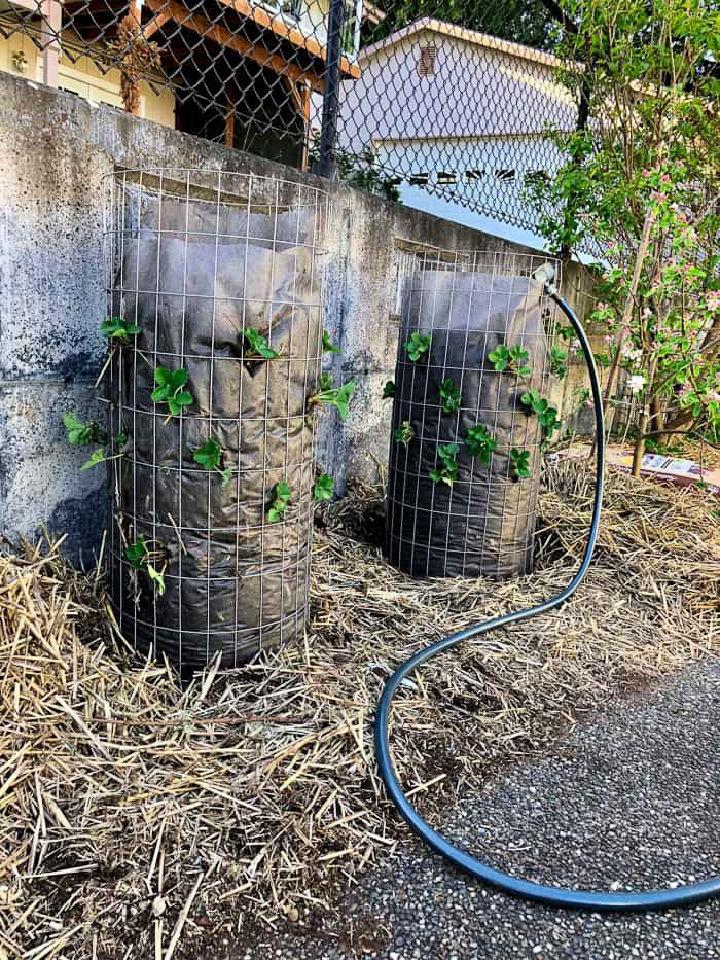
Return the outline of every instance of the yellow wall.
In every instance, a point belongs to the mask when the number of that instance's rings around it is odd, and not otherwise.
[[[111,69],[104,75],[88,57],[82,57],[73,62],[64,54],[60,57],[59,82],[60,87],[96,103],[104,103],[121,108],[122,104],[120,93],[120,75],[118,69]],[[0,69],[39,82],[43,81],[42,54],[29,37],[18,32],[7,39],[0,37]],[[159,87],[156,95],[144,80],[141,84],[140,116],[172,128],[175,126],[174,109],[175,101],[171,90]],[[28,64],[23,74],[13,66],[13,55],[21,50],[24,54]]]

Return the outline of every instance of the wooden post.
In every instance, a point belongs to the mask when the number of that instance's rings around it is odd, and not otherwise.
[[[301,161],[301,171],[307,171],[310,169],[310,161],[309,157],[311,129],[311,114],[312,92],[310,85],[306,83],[298,84],[301,107],[301,113],[304,123],[303,141]]]
[[[303,119],[303,135],[300,168],[304,171],[309,171],[310,124],[311,122],[312,86],[301,79],[296,82],[286,76],[282,76],[296,110]]]
[[[225,119],[224,138],[225,147],[234,147],[235,127],[235,111],[234,104],[229,102]]]
[[[59,84],[59,63],[61,48],[59,39],[62,29],[62,3],[58,0],[43,0],[42,5],[41,34],[43,73],[43,81],[46,85],[57,88]]]

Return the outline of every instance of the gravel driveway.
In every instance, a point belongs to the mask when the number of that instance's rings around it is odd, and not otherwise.
[[[615,706],[562,742],[548,758],[516,768],[458,806],[446,822],[446,832],[497,866],[541,881],[615,889],[684,883],[720,872],[720,665],[695,667],[675,681],[628,704]],[[252,946],[232,955],[240,960],[257,958],[335,960],[365,955],[391,960],[505,960],[658,958],[693,960],[720,957],[720,900],[685,909],[645,915],[606,916],[560,911],[515,900],[465,877],[416,843],[368,874],[317,930],[289,925],[280,933],[263,935]]]

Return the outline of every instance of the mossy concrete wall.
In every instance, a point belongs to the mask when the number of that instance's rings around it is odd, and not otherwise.
[[[104,471],[78,472],[85,454],[66,445],[62,417],[66,410],[76,410],[81,417],[98,415],[93,389],[105,349],[97,329],[106,312],[103,237],[110,179],[116,167],[166,166],[229,170],[315,181],[312,176],[139,119],[109,107],[98,107],[71,95],[0,72],[0,338],[0,531],[8,540],[34,536],[42,524],[53,534],[67,534],[66,546],[73,555],[91,564],[103,529]],[[322,418],[318,456],[342,488],[349,477],[374,480],[387,461],[390,409],[381,399],[383,381],[393,376],[398,328],[394,319],[399,259],[408,248],[523,250],[484,234],[335,184],[327,240],[326,325],[343,351],[334,361],[339,375],[359,381],[354,410],[344,426],[333,415]]]

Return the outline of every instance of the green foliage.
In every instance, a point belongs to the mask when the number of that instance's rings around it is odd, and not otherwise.
[[[333,389],[334,382],[331,374],[326,371],[321,371],[319,375],[318,386],[320,392],[324,392]]]
[[[194,452],[193,456],[193,460],[205,469],[209,471],[217,471],[221,478],[221,484],[224,488],[229,484],[232,474],[231,468],[222,468],[223,451],[216,438],[210,437],[203,445]]]
[[[164,576],[164,570],[158,571],[149,561],[146,565],[146,571],[148,576],[155,586],[155,591],[158,596],[162,596],[165,594],[166,588]]]
[[[314,499],[319,502],[329,500],[332,498],[334,490],[334,480],[332,476],[326,473],[322,473],[317,479],[314,485],[313,492]]]
[[[140,571],[144,570],[154,587],[155,593],[159,596],[163,596],[166,589],[164,574],[165,568],[158,570],[151,562],[151,555],[144,538],[141,534],[134,542],[127,545],[124,551],[125,558],[135,570]]]
[[[344,423],[349,413],[349,406],[355,391],[356,385],[355,381],[350,381],[336,388],[323,389],[312,397],[309,402],[311,405],[316,404],[320,404],[328,406],[334,406],[337,410],[340,418]]]
[[[492,453],[496,450],[497,444],[496,440],[484,425],[479,424],[468,429],[465,436],[465,443],[468,447],[472,456],[480,460],[481,463],[487,466],[491,460]]]
[[[278,358],[279,352],[270,347],[265,337],[258,331],[251,327],[244,328],[244,337],[243,354],[246,359],[255,359],[259,358],[269,360]]]
[[[151,399],[156,403],[166,403],[169,411],[168,419],[181,413],[183,407],[190,405],[193,401],[192,393],[185,388],[189,378],[188,372],[185,368],[171,369],[159,365],[154,371],[154,380],[156,387],[151,394]]]
[[[403,421],[400,427],[396,428],[393,435],[395,441],[403,444],[406,448],[415,435],[414,431],[409,421]]]
[[[101,332],[108,340],[117,340],[123,343],[127,343],[132,337],[136,336],[142,332],[140,326],[124,319],[120,317],[111,317],[102,322],[101,327]]]
[[[336,347],[332,342],[329,334],[327,330],[323,329],[322,342],[322,348],[324,352],[335,354],[339,354],[341,352],[339,347]]]
[[[282,481],[275,485],[273,492],[273,500],[266,514],[268,522],[272,524],[279,522],[282,520],[291,500],[292,492],[291,488],[286,481]]]
[[[451,378],[445,378],[440,385],[439,392],[441,404],[441,408],[444,413],[450,414],[458,411],[460,407],[461,397],[460,389]]]
[[[388,379],[384,386],[382,395],[383,399],[394,398],[396,394],[396,386],[394,382]]]
[[[422,334],[418,331],[413,331],[405,344],[405,350],[408,357],[412,362],[417,362],[424,354],[428,352],[431,344],[431,334]]]
[[[80,467],[81,470],[85,470],[93,468],[108,459],[104,448],[97,448],[91,455]]]
[[[481,4],[474,0],[437,0],[430,8],[425,0],[394,0],[383,8],[387,11],[384,18],[377,25],[369,21],[363,24],[363,38],[365,43],[371,43],[386,38],[389,34],[429,15],[441,21],[533,47],[548,50],[553,36],[557,29],[552,16],[545,5],[537,0],[506,0],[501,4]]]
[[[387,175],[377,164],[371,147],[366,147],[359,155],[349,151],[337,150],[336,155],[336,167],[338,179],[358,189],[380,196],[389,201],[400,203],[400,194],[398,188],[398,180],[391,175]]]
[[[550,248],[568,255],[581,252],[599,260],[592,267],[600,300],[591,320],[605,327],[608,350],[595,356],[599,365],[617,364],[640,401],[636,453],[641,456],[646,437],[672,431],[712,431],[720,422],[720,319],[719,266],[720,211],[714,199],[720,195],[720,30],[717,4],[696,0],[616,0],[566,0],[564,10],[579,27],[577,35],[564,34],[557,52],[576,67],[558,75],[575,99],[584,86],[592,119],[587,130],[557,133],[552,138],[566,161],[549,183],[532,194],[541,218],[541,230]],[[610,404],[608,421],[611,428],[613,408]]]
[[[545,438],[550,438],[553,432],[562,426],[562,422],[557,419],[557,410],[543,397],[542,397],[537,389],[533,388],[521,395],[520,402],[527,407],[535,414],[541,426]]]
[[[144,538],[141,534],[134,542],[127,545],[124,551],[125,559],[136,569],[142,569],[146,562],[149,554],[147,546]]]
[[[105,432],[93,421],[86,423],[81,422],[73,412],[69,412],[64,415],[63,421],[66,428],[67,440],[70,444],[80,446],[92,443],[102,442],[105,438]]]
[[[520,450],[516,448],[512,448],[509,453],[510,464],[513,478],[516,479],[528,478],[532,475],[530,467],[530,452],[525,450]]]
[[[550,350],[549,362],[550,366],[550,371],[552,375],[559,379],[564,379],[567,374],[567,364],[568,352],[557,346],[553,345]]]
[[[453,442],[447,444],[439,445],[437,451],[437,457],[440,462],[440,465],[430,471],[430,479],[436,484],[440,482],[452,487],[458,475],[458,470],[457,455],[459,451],[459,444]]]
[[[507,371],[519,378],[525,378],[531,375],[532,369],[527,363],[530,354],[519,345],[508,346],[501,344],[489,354],[488,358],[493,365],[495,370],[501,372]]]
[[[94,422],[82,423],[73,412],[65,413],[63,418],[67,433],[67,441],[73,445],[81,446],[93,443],[108,443],[107,433]],[[81,466],[80,470],[86,470],[94,467],[110,458],[106,448],[102,447],[94,450],[90,456]],[[114,438],[116,448],[120,449],[127,443],[128,437],[126,433],[120,431]]]

